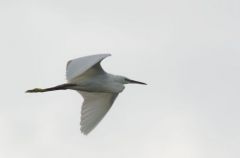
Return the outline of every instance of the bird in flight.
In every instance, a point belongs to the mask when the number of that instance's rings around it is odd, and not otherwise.
[[[96,54],[98,55],[93,55],[82,57],[68,61],[66,71],[66,75],[67,83],[52,87],[43,89],[41,88],[37,88],[25,91],[28,93],[45,92],[59,90],[75,90],[81,94],[84,99],[81,111],[81,123],[80,121],[81,128],[81,132],[86,135],[93,130],[96,126],[102,119],[111,107],[118,94],[124,90],[124,84],[128,84],[132,83],[146,85],[146,83],[141,82],[133,80],[123,76],[115,75],[108,73],[104,71],[100,64],[102,60],[111,55],[109,54]]]

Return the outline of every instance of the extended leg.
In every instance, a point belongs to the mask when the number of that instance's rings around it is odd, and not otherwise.
[[[44,89],[38,88],[33,89],[25,91],[27,92],[25,93],[30,93],[45,92],[58,90],[61,90],[72,89],[70,88],[76,86],[76,84],[73,84],[67,83],[65,84],[59,85],[57,86]]]

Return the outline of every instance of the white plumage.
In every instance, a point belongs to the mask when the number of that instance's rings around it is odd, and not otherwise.
[[[83,96],[84,100],[81,111],[81,132],[85,133],[83,134],[88,134],[102,119],[111,107],[118,94],[119,93],[92,93],[78,91]]]
[[[70,81],[74,79],[76,77],[81,75],[85,72],[91,68],[95,65],[99,66],[100,70],[101,69],[100,62],[105,58],[111,55],[109,54],[97,54],[99,55],[94,55],[82,57],[68,61],[66,71],[66,76],[68,81]]]
[[[83,96],[84,100],[81,111],[81,131],[83,134],[87,134],[95,128],[96,126],[103,118],[109,110],[119,93],[124,90],[124,84],[133,83],[141,84],[145,84],[145,83],[137,81],[132,80],[122,76],[113,75],[108,73],[103,70],[100,64],[102,60],[111,54],[97,54],[99,55],[94,55],[82,57],[75,59],[71,60],[67,63],[66,76],[68,83],[44,89],[38,88],[26,91],[30,93],[35,92],[44,92],[56,90],[64,90],[69,89],[77,91]]]

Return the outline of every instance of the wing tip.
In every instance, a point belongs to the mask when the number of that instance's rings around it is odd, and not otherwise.
[[[89,133],[81,130],[81,133],[85,136],[89,135],[87,134]]]
[[[72,61],[73,60],[69,60],[67,63],[66,69]]]
[[[112,54],[108,53],[104,53],[106,54],[100,54],[90,55],[91,56],[95,56],[96,55],[96,56],[100,55],[103,56],[103,59],[107,57],[112,56]]]
[[[92,131],[85,128],[81,127],[80,130],[83,135],[87,136],[87,135]]]
[[[108,53],[104,54],[97,54],[85,56],[84,57],[94,56],[101,55],[105,57],[103,58],[110,56],[112,56],[112,54]],[[75,59],[70,59],[72,60],[67,61],[67,66],[68,68],[69,64]]]

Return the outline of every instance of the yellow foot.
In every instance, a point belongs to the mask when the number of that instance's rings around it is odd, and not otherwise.
[[[36,89],[27,90],[26,93],[32,93],[41,92],[45,92],[45,90],[40,88],[34,88]]]

